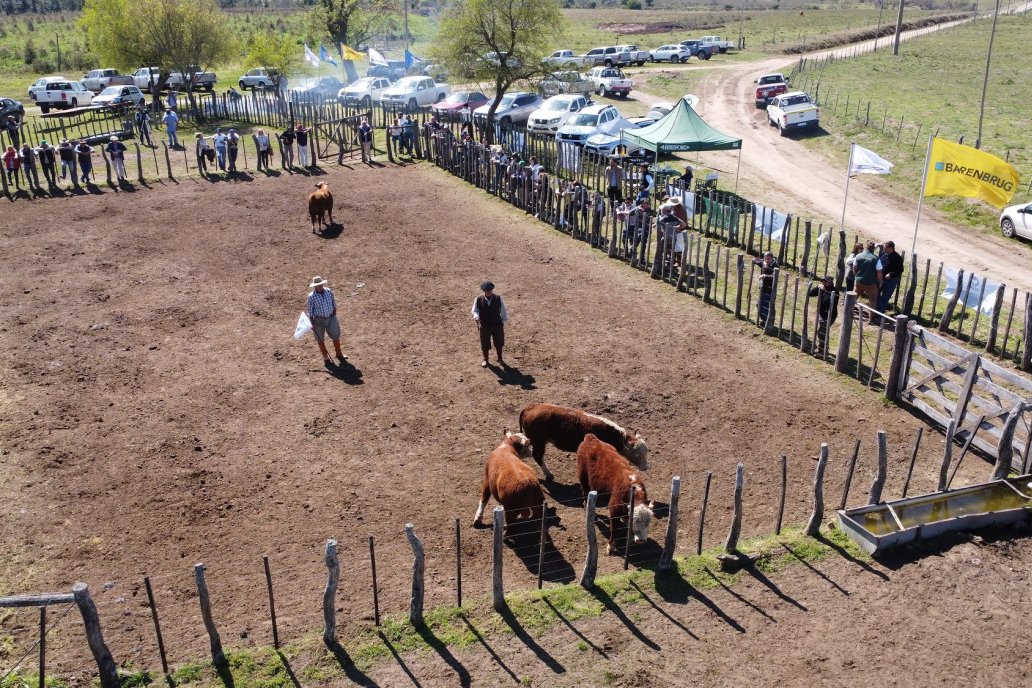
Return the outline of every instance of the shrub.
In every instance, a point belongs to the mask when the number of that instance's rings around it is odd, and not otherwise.
[[[30,65],[34,63],[37,57],[38,53],[33,42],[32,38],[28,38],[24,46],[23,55],[25,64]]]
[[[626,8],[630,10],[642,10],[642,3],[638,0],[627,0],[626,4]]]

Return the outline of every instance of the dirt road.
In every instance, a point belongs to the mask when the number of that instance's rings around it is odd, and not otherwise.
[[[712,72],[696,90],[700,98],[699,112],[714,127],[742,138],[740,185],[754,198],[788,210],[810,212],[837,225],[841,216],[845,180],[843,170],[796,141],[781,138],[767,124],[764,111],[756,109],[751,95],[755,78],[763,73],[785,69],[788,58],[774,57],[762,61],[733,65]],[[923,211],[917,238],[917,252],[919,256],[981,274],[1024,289],[1032,289],[1032,249],[1026,244],[952,225],[927,205]],[[914,232],[917,201],[905,203],[874,190],[860,177],[851,181],[846,221],[847,229],[885,240],[894,239],[899,247],[909,252]],[[853,46],[810,53],[806,57],[844,54],[858,48],[865,51],[874,49],[874,40]],[[901,39],[905,41],[937,29],[931,27],[902,33]],[[727,156],[719,165],[733,175],[737,161]],[[636,96],[645,103],[660,99],[637,91]],[[892,38],[881,38],[878,43],[883,49],[889,47]]]

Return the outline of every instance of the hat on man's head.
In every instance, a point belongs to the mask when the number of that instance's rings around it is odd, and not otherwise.
[[[49,145],[46,139],[42,139],[40,142],[40,144],[41,146],[45,146]]]
[[[314,288],[319,286],[323,286],[328,284],[328,280],[320,276],[316,276],[312,278],[310,285],[309,283],[309,288]]]
[[[772,252],[772,251],[767,250],[769,251],[764,252],[763,257],[774,257],[774,255]]]
[[[488,280],[481,283],[480,286],[480,290],[485,292],[494,290],[495,286],[492,282]]]
[[[825,275],[820,278],[821,283],[822,282],[826,282],[831,283],[835,280],[829,275]]]
[[[113,135],[108,139],[112,142],[116,142],[119,140],[117,135]]]

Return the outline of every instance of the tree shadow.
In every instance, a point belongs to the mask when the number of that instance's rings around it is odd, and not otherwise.
[[[566,672],[565,667],[560,663],[546,650],[538,644],[534,638],[526,631],[512,612],[507,608],[499,614],[500,616],[516,637],[529,649],[534,653],[536,657],[552,671],[557,674],[561,674]]]
[[[508,667],[502,659],[486,641],[482,635],[463,613],[460,616],[467,628],[480,644],[491,656],[495,664],[508,674],[514,683],[519,683],[520,679],[512,669]]]
[[[709,576],[714,581],[725,591],[742,603],[757,612],[770,621],[776,623],[777,620],[757,605],[733,590],[728,586],[708,568],[704,569]]]
[[[367,687],[376,687],[379,685],[369,677],[355,667],[354,663],[344,648],[336,640],[326,645],[347,678],[357,685]]]
[[[499,384],[505,386],[518,386],[525,390],[531,390],[536,389],[535,383],[536,381],[532,375],[522,373],[518,368],[505,364],[500,366],[495,364],[489,364],[488,369],[495,374],[498,379]]]
[[[848,561],[855,564],[866,571],[886,581],[889,581],[889,576],[883,572],[876,569],[866,562],[859,560],[841,546],[834,542],[828,539],[822,534],[818,534],[815,539],[836,551],[835,552]]]
[[[459,685],[465,688],[472,685],[472,678],[468,671],[460,661],[451,653],[446,644],[439,639],[426,625],[417,625],[416,630],[427,645],[433,649],[441,658],[455,673],[459,680]]]
[[[604,658],[610,658],[603,648],[599,647],[589,639],[580,631],[556,608],[548,597],[544,597],[543,600],[557,618],[572,632],[586,644],[595,652]]]
[[[781,543],[782,548],[794,557],[808,569],[819,577],[823,579],[839,592],[846,596],[850,595],[849,591],[845,589],[824,573],[808,562],[793,550],[786,543]]]
[[[343,232],[344,228],[342,224],[334,222],[332,222],[319,230],[316,234],[321,238],[331,240],[340,237]]]
[[[591,588],[590,593],[608,610],[614,614],[637,639],[651,649],[659,651],[663,648],[641,631],[633,621],[629,618],[609,595],[597,586]]]
[[[381,630],[376,632],[381,641],[389,651],[397,663],[413,684],[418,688],[422,688],[422,684],[413,673],[400,655],[400,654],[390,641]]]
[[[671,616],[668,612],[661,607],[639,586],[632,580],[630,584],[650,606],[669,621],[680,629],[694,640],[699,640],[698,636],[680,621]],[[658,572],[656,578],[659,578]]]
[[[761,571],[754,565],[744,568],[750,575],[765,586],[774,593],[777,597],[803,611],[808,611],[807,607],[785,593]]]
[[[343,382],[346,384],[355,386],[364,384],[363,373],[348,361],[339,361],[335,363],[331,360],[325,362],[324,366],[327,372],[330,376]]]

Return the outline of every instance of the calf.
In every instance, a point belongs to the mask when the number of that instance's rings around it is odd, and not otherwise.
[[[544,463],[545,444],[550,443],[562,451],[575,452],[589,433],[613,446],[621,454],[642,470],[648,470],[647,458],[648,448],[644,440],[638,432],[630,433],[610,420],[575,409],[544,403],[525,406],[519,416],[519,430],[527,435],[533,447],[533,457],[545,474],[546,479],[551,480],[553,475]]]
[[[505,537],[509,535],[510,526],[519,520],[532,522],[543,517],[544,495],[535,472],[523,459],[531,455],[531,443],[525,435],[506,432],[504,441],[489,456],[486,463],[480,501],[473,524],[477,526],[481,524],[484,510],[490,498],[494,498],[505,509]]]
[[[324,221],[327,214],[329,218],[329,224],[333,225],[332,211],[333,213],[333,198],[325,182],[316,183],[317,191],[311,193],[308,198],[308,209],[312,224],[313,233],[317,232],[317,222],[320,228],[326,223]]]
[[[613,554],[615,533],[618,527],[628,516],[631,485],[637,485],[632,525],[634,542],[645,542],[648,537],[648,527],[653,517],[653,502],[649,502],[645,485],[639,472],[613,446],[588,433],[577,449],[578,476],[583,496],[594,490],[600,495],[609,494],[609,533],[607,553]]]

